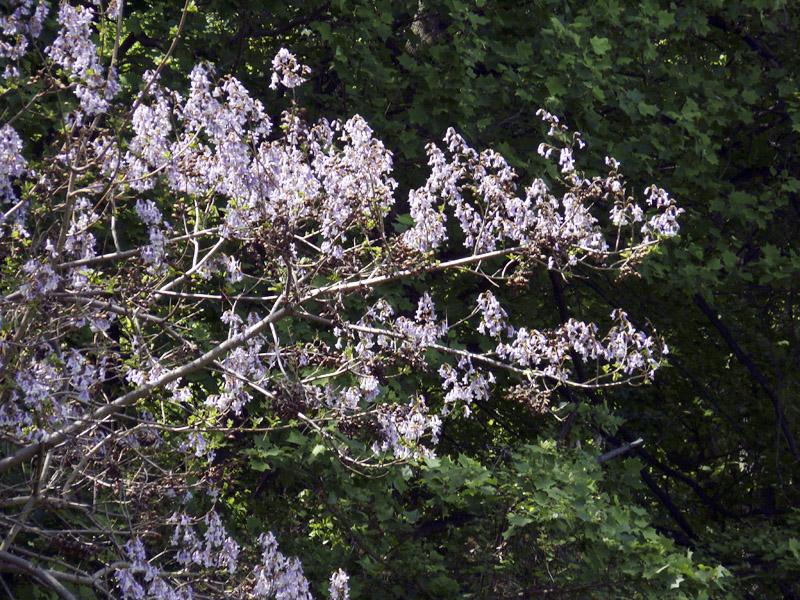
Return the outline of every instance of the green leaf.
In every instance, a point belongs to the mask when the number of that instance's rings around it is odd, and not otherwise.
[[[662,30],[672,26],[675,22],[675,18],[674,14],[666,11],[660,10],[657,17],[658,21],[658,27]]]
[[[658,112],[658,107],[654,105],[646,103],[647,102],[641,101],[637,104],[637,108],[639,113],[645,116],[655,116]]]
[[[599,55],[604,55],[611,49],[611,44],[608,38],[604,38],[595,36],[590,39],[590,43],[594,52]]]
[[[287,442],[294,445],[299,446],[305,446],[308,440],[303,434],[296,430],[291,430],[287,438]]]
[[[311,457],[315,457],[326,452],[327,451],[327,447],[325,445],[321,444],[317,444],[312,448],[311,453]]]

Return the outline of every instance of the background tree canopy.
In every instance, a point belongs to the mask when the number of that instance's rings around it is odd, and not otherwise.
[[[654,325],[670,346],[669,365],[649,386],[563,395],[542,412],[505,396],[476,407],[476,418],[447,428],[434,458],[417,466],[388,468],[375,478],[355,476],[308,431],[222,442],[214,464],[223,472],[225,506],[243,535],[255,535],[267,521],[289,554],[300,556],[312,583],[341,566],[350,574],[352,598],[539,597],[684,597],[799,598],[800,580],[800,426],[800,289],[800,53],[800,4],[783,0],[626,1],[342,0],[296,2],[199,0],[192,3],[177,48],[161,77],[168,88],[187,88],[186,74],[201,60],[237,77],[276,114],[295,94],[311,118],[362,115],[395,156],[395,178],[401,183],[394,212],[402,221],[409,189],[423,184],[426,170],[425,141],[440,139],[451,125],[476,148],[494,147],[528,180],[537,176],[557,177],[557,168],[536,153],[547,127],[534,114],[542,106],[585,134],[589,170],[603,170],[601,150],[621,162],[636,193],[655,180],[685,208],[680,237],[646,259],[636,279],[593,273],[565,282],[545,271],[501,297],[509,311],[554,327],[572,317],[592,321],[623,305],[636,326]],[[152,68],[168,49],[183,7],[173,1],[128,1],[118,64],[123,96],[135,96],[144,70]],[[433,287],[447,297],[447,315],[469,314],[465,301],[477,288],[473,277],[421,280],[396,291],[399,304]],[[285,46],[313,70],[307,85],[267,99],[273,56]],[[35,91],[4,90],[3,101],[13,115]],[[645,443],[600,464],[596,457],[639,438]],[[25,124],[29,139],[48,139],[34,120]],[[244,451],[248,463],[225,460]],[[420,376],[419,388],[436,385]]]

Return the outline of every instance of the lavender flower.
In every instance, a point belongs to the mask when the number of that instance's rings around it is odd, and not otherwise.
[[[23,145],[21,139],[17,133],[9,124],[0,127],[0,202],[15,202],[17,197],[12,185],[13,180],[25,174],[27,162],[21,153]]]
[[[654,207],[661,212],[651,217],[646,221],[641,230],[645,237],[645,242],[661,236],[670,237],[677,235],[680,228],[678,221],[679,216],[684,213],[684,209],[678,207],[666,191],[656,186],[651,186],[645,189],[646,200],[649,205]]]
[[[414,399],[413,404],[407,406],[385,407],[378,413],[378,422],[382,431],[382,439],[372,445],[373,452],[378,453],[391,452],[396,458],[404,460],[434,456],[433,450],[422,444],[424,438],[430,435],[431,443],[435,446],[438,442],[442,422],[440,417],[429,413],[425,400],[421,395]]]
[[[224,369],[222,391],[218,394],[207,397],[205,403],[223,413],[231,409],[236,414],[240,414],[243,407],[249,402],[252,397],[247,388],[247,381],[258,383],[265,377],[267,370],[258,354],[266,341],[260,335],[248,340],[245,345],[235,348],[221,363]],[[242,323],[238,317],[231,313],[226,318],[231,326],[229,334],[231,337],[237,334]],[[256,319],[255,315],[251,315],[249,319],[252,324]]]
[[[477,328],[480,333],[489,335],[496,338],[502,334],[506,328],[506,321],[507,314],[500,305],[496,298],[489,291],[485,291],[478,297],[477,306],[481,313],[481,320]]]
[[[208,568],[218,567],[227,569],[229,573],[233,573],[237,570],[240,547],[227,533],[218,514],[212,510],[203,517],[205,531],[201,539],[193,527],[191,518],[184,513],[173,515],[169,521],[176,524],[171,540],[171,544],[177,547],[176,560],[181,564],[188,567],[193,564]]]
[[[149,265],[151,271],[156,272],[165,269],[164,260],[166,253],[166,239],[164,229],[160,226],[163,222],[163,218],[161,212],[152,200],[136,200],[135,209],[141,220],[148,226],[149,244],[142,249],[141,256],[145,263]]]
[[[444,397],[444,406],[441,412],[442,416],[447,416],[455,405],[462,406],[463,416],[468,417],[471,413],[471,403],[488,400],[491,386],[495,381],[495,376],[491,373],[486,374],[475,369],[469,359],[463,358],[458,363],[458,370],[446,363],[440,367],[439,373],[442,378],[442,386],[446,393]]]
[[[60,284],[61,278],[54,270],[50,264],[42,262],[36,259],[30,259],[22,267],[23,272],[27,277],[27,281],[19,287],[25,299],[31,299],[37,297],[46,295],[48,292],[56,290]]]
[[[435,343],[447,333],[447,322],[437,322],[435,307],[431,296],[426,292],[420,298],[415,316],[413,320],[403,317],[396,318],[395,329],[404,335],[413,345],[424,346]]]
[[[262,564],[255,568],[256,583],[252,590],[253,596],[257,598],[268,598],[278,600],[311,600],[311,596],[308,582],[304,576],[302,566],[297,558],[286,558],[278,549],[278,545],[274,535],[270,532],[259,536],[258,540],[262,548]]]
[[[19,75],[18,69],[15,63],[26,54],[32,41],[38,38],[41,33],[43,23],[49,11],[48,1],[44,0],[39,0],[34,9],[34,0],[10,0],[10,5],[5,8],[6,14],[0,16],[0,58],[8,59],[9,63],[5,67],[2,77],[5,79]]]
[[[231,283],[236,283],[242,281],[245,275],[242,273],[240,261],[239,261],[233,256],[228,256],[225,260],[225,268],[227,272],[227,280]]]
[[[197,431],[193,431],[189,433],[186,441],[180,445],[180,449],[183,451],[190,451],[195,457],[202,458],[206,458],[209,463],[214,461],[215,451],[209,448],[207,441],[201,432]]]
[[[126,543],[124,547],[130,566],[126,568],[117,568],[114,573],[122,600],[191,600],[192,592],[190,587],[176,588],[163,579],[156,568],[148,562],[144,545],[139,537],[134,537]],[[137,575],[142,579],[137,579]]]
[[[575,169],[575,165],[571,149],[567,148],[562,148],[560,152],[559,161],[559,165],[563,174],[568,174],[573,173]]]
[[[73,6],[64,2],[59,8],[58,21],[61,26],[57,38],[45,52],[55,63],[63,68],[75,86],[75,94],[79,98],[82,111],[89,116],[106,112],[119,87],[114,73],[110,73],[107,80],[103,77],[104,69],[100,63],[96,47],[91,40],[91,28],[94,17],[93,9],[83,6]]]
[[[349,578],[345,571],[341,569],[339,569],[332,574],[330,578],[329,595],[330,600],[349,600]]]
[[[299,86],[306,81],[311,72],[310,68],[299,63],[294,55],[290,53],[287,49],[281,48],[272,61],[273,72],[270,85],[270,89],[277,89],[278,83],[287,88],[292,89]]]
[[[88,258],[92,257],[96,254],[95,247],[96,242],[95,237],[89,230],[101,217],[93,209],[93,205],[86,197],[80,197],[76,200],[73,212],[73,221],[69,229],[65,240],[64,249],[69,252],[80,258]]]

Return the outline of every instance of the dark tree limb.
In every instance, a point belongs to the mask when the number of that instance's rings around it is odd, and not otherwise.
[[[745,352],[737,342],[730,330],[717,313],[700,294],[695,294],[693,298],[695,303],[719,333],[741,364],[746,367],[752,377],[766,393],[772,403],[778,425],[788,445],[790,452],[796,461],[800,462],[800,452],[787,420],[782,402],[778,394],[770,385],[763,373],[755,363],[750,355]]]
[[[238,37],[242,36],[248,39],[269,38],[274,38],[288,33],[299,27],[308,25],[324,17],[326,21],[331,18],[328,12],[330,8],[330,2],[326,2],[312,12],[302,12],[295,18],[291,19],[279,26],[271,28],[267,28],[261,25],[254,27],[243,27],[239,33],[231,40],[231,43],[236,42]]]
[[[29,561],[6,551],[0,551],[0,571],[7,571],[23,573],[32,577],[44,586],[56,592],[62,600],[76,600],[76,597],[48,571],[40,568]]]
[[[559,313],[559,318],[562,325],[566,324],[570,317],[569,310],[566,301],[563,288],[563,282],[560,273],[554,270],[549,270],[548,273],[550,279],[554,297]],[[563,440],[567,438],[575,422],[577,415],[577,401],[573,396],[570,390],[566,388],[564,393],[568,401],[576,405],[575,409],[568,415],[563,424],[559,436],[559,440]],[[583,363],[580,358],[574,350],[570,350],[570,356],[574,366],[578,381],[583,382],[587,379]],[[600,400],[593,391],[586,389],[585,394],[591,404],[597,404]]]
[[[674,503],[666,490],[662,489],[655,481],[646,469],[641,469],[640,474],[642,479],[648,487],[668,511],[675,522],[686,535],[691,540],[697,539],[693,530],[680,510]]]
[[[143,33],[134,34],[130,32],[120,44],[118,50],[118,60],[122,60],[130,49],[137,43],[144,47],[159,50],[163,52],[166,50],[162,42]]]
[[[748,47],[759,55],[764,60],[774,66],[779,66],[779,63],[774,54],[765,44],[751,35],[741,26],[728,24],[720,15],[710,15],[708,18],[708,24],[715,28],[738,37],[746,43]]]

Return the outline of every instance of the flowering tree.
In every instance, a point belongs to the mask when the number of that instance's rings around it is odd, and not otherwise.
[[[127,99],[115,66],[125,19],[123,0],[100,5],[61,3],[51,16],[46,1],[16,0],[0,24],[5,98],[36,90],[17,112],[6,111],[0,131],[0,194],[3,272],[0,303],[0,434],[5,452],[0,461],[0,570],[16,573],[68,599],[81,587],[101,596],[129,598],[241,597],[309,598],[310,588],[299,559],[284,556],[268,524],[253,543],[229,533],[224,516],[233,485],[221,475],[226,465],[247,457],[251,438],[295,430],[318,440],[312,452],[328,452],[346,468],[362,475],[431,458],[447,424],[470,419],[476,406],[502,394],[538,412],[548,412],[551,395],[569,389],[596,390],[651,381],[668,349],[654,333],[638,329],[619,308],[605,324],[568,319],[554,329],[512,320],[497,291],[522,286],[540,270],[564,280],[595,268],[629,276],[650,251],[677,232],[680,210],[664,190],[652,185],[637,202],[613,158],[606,158],[607,174],[589,177],[577,168],[574,154],[585,146],[580,136],[544,110],[538,114],[551,128],[538,153],[554,162],[557,177],[521,185],[515,172],[497,151],[476,151],[452,129],[441,146],[428,145],[428,180],[408,194],[409,216],[396,214],[392,156],[363,119],[306,122],[296,101],[276,121],[236,78],[218,75],[210,64],[197,64],[183,93],[160,83],[178,36],[160,64],[133,82],[139,91]],[[290,52],[281,49],[274,59],[271,87],[291,95],[311,74]],[[471,278],[474,291],[463,314],[444,314],[440,300],[452,276]],[[328,582],[330,598],[348,598],[348,575],[336,569]]]

